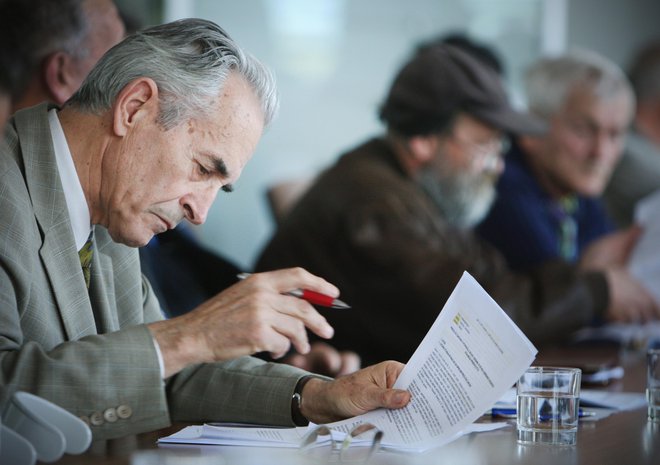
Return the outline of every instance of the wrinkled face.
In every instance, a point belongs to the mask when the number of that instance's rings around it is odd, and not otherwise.
[[[429,164],[420,170],[417,176],[417,180],[443,214],[446,220],[460,228],[470,228],[483,219],[495,199],[495,184],[504,167],[504,163],[502,158],[504,147],[502,135],[499,131],[467,115],[463,114],[457,118],[450,133],[439,137],[438,151]]]
[[[532,142],[532,164],[536,164],[536,172],[545,188],[553,195],[559,196],[574,193],[591,197],[601,195],[623,150],[627,128],[631,120],[632,106],[624,92],[601,101],[591,93],[574,91],[570,93],[564,106],[550,121],[550,130],[544,137]]]
[[[226,82],[219,99],[214,102],[208,116],[190,120],[166,131],[152,118],[142,118],[129,134],[111,148],[116,154],[103,168],[101,191],[103,217],[99,222],[107,227],[114,241],[131,246],[144,246],[154,235],[173,228],[184,218],[195,224],[203,223],[219,189],[229,191],[254,151],[263,130],[264,118],[258,99],[243,78],[232,73]]]

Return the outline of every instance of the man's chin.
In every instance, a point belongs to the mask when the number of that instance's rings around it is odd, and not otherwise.
[[[111,237],[114,242],[122,244],[130,247],[137,248],[142,247],[148,244],[155,235],[152,233],[144,235],[134,235],[118,234],[112,232],[114,231],[109,231]]]

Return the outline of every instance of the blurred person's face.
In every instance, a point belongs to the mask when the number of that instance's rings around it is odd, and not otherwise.
[[[626,132],[632,116],[632,104],[623,92],[601,101],[589,92],[581,92],[577,89],[568,95],[566,102],[557,114],[551,118],[548,132],[545,136],[537,138],[522,138],[522,145],[530,154],[530,163],[541,184],[552,196],[561,196],[574,193],[586,196],[593,197],[601,195],[623,151]]]
[[[157,121],[160,105],[152,100],[140,107],[145,95],[139,94],[127,105],[131,116],[124,122],[116,120],[121,117],[114,114],[115,124],[125,124],[126,130],[109,144],[102,163],[102,181],[98,180],[100,192],[98,199],[91,202],[92,222],[106,226],[115,241],[131,246],[143,246],[155,235],[173,228],[184,219],[198,225],[204,222],[210,207],[220,189],[229,190],[252,155],[261,136],[264,124],[262,108],[254,92],[241,76],[231,74],[227,80],[219,98],[214,99],[208,116],[194,118],[165,131]],[[139,111],[129,110],[139,106]]]
[[[87,48],[80,57],[76,57],[72,63],[72,73],[68,96],[64,96],[66,101],[79,88],[86,77],[105,52],[122,40],[125,34],[125,29],[117,9],[112,0],[85,0],[83,4],[83,10],[87,21],[88,29],[84,42]]]
[[[447,221],[460,228],[469,228],[481,221],[488,211],[495,197],[495,184],[504,167],[504,162],[502,157],[505,146],[501,132],[475,118],[462,114],[456,120],[451,131],[447,135],[440,135],[437,151],[430,161],[417,172],[416,180],[442,212]]]

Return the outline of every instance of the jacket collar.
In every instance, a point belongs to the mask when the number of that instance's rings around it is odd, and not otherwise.
[[[48,120],[48,112],[54,105],[42,104],[35,107],[17,112],[14,118],[14,122],[18,136],[23,160],[26,185],[33,205],[35,217],[43,237],[43,241],[39,252],[50,280],[57,304],[68,338],[72,341],[89,334],[97,334],[96,323],[82,273],[60,178],[57,167]]]

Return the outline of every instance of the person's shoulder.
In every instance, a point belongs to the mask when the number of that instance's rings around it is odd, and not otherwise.
[[[23,179],[22,170],[22,166],[19,140],[15,129],[12,124],[8,124],[5,132],[4,139],[0,141],[0,177],[2,177],[2,184],[6,193],[0,196],[3,197],[8,194],[7,187],[18,183]]]

